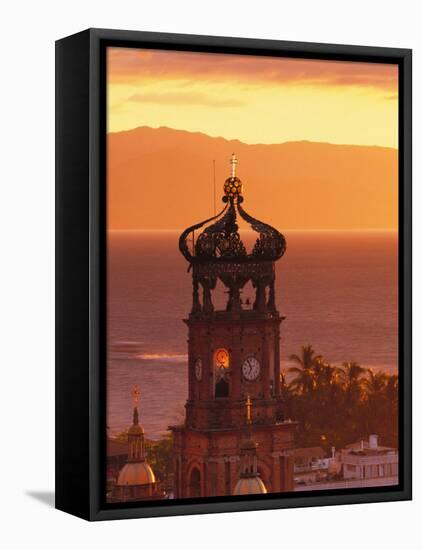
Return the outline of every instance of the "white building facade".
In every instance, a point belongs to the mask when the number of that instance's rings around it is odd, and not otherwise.
[[[398,477],[398,452],[395,448],[380,446],[378,443],[378,435],[370,435],[368,441],[363,441],[348,446],[340,452],[339,460],[342,466],[343,477],[345,480],[354,479],[358,479],[362,480],[366,479]]]

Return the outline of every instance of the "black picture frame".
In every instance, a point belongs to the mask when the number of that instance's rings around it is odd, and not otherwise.
[[[223,512],[405,500],[412,498],[411,337],[411,166],[412,144],[411,121],[412,53],[409,49],[325,44],[100,29],[89,29],[56,42],[56,508],[88,520],[99,520]],[[106,171],[105,51],[108,46],[297,57],[299,58],[394,63],[399,67],[399,349],[400,407],[399,486],[264,495],[267,498],[229,497],[155,501],[144,503],[110,505],[104,502],[105,464],[105,413],[106,243],[105,239]]]

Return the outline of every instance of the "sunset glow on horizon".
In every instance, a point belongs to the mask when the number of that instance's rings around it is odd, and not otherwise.
[[[171,229],[182,227],[190,217],[178,206],[188,204],[189,210],[204,219],[212,215],[220,201],[222,186],[230,171],[229,160],[234,151],[239,159],[239,175],[244,185],[244,199],[253,206],[255,214],[286,230],[315,230],[398,229],[398,65],[202,53],[123,48],[109,48],[108,53],[107,89],[109,229]],[[166,199],[159,203],[159,217],[155,208],[158,188]]]
[[[117,132],[145,126],[157,128],[162,126],[194,132],[201,132],[213,137],[236,139],[248,144],[259,143],[267,144],[303,140],[341,144],[372,145],[397,148],[398,130],[398,65],[233,55],[117,48],[109,48],[108,53],[108,132]]]

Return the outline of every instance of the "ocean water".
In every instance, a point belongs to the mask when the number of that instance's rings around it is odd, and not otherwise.
[[[138,384],[140,393],[140,415],[147,437],[156,438],[166,430],[168,425],[182,420],[187,393],[187,328],[182,319],[188,315],[191,304],[191,276],[187,271],[188,264],[178,250],[178,232],[110,232],[108,240],[108,291],[107,420],[111,436],[127,428],[131,421],[133,383]],[[287,250],[283,258],[277,262],[276,297],[278,311],[287,317],[282,325],[281,352],[282,369],[289,366],[289,355],[300,352],[300,346],[310,344],[334,364],[356,359],[362,366],[396,372],[398,364],[398,348],[397,335],[398,313],[397,238],[396,232],[286,232]],[[223,304],[223,291],[219,290],[214,302],[217,307]],[[246,286],[242,298],[252,297],[252,293]]]

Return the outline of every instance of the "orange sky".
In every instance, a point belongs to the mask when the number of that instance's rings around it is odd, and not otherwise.
[[[108,131],[114,132],[142,126],[158,127],[162,126],[205,133],[211,136],[238,139],[246,143],[279,143],[289,141],[305,140],[345,144],[374,145],[397,147],[398,119],[398,71],[395,65],[212,54],[204,53],[176,52],[122,48],[110,48],[108,52]]]
[[[397,229],[397,209],[398,69],[395,65],[161,51],[124,48],[108,49],[108,143],[109,229],[174,229],[183,227],[213,214],[212,165],[216,161],[217,199],[218,205],[223,182],[229,171],[228,161],[233,151],[239,156],[239,174],[245,185],[245,197],[252,212],[281,229]],[[166,200],[158,204],[156,198],[157,173],[164,183]],[[306,142],[338,144],[309,146]],[[186,206],[188,197],[188,209],[174,208],[175,204]],[[289,145],[273,145],[287,142],[302,142]]]

